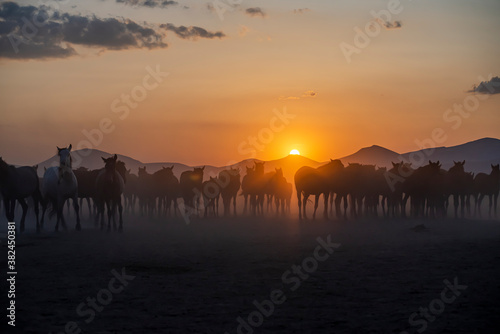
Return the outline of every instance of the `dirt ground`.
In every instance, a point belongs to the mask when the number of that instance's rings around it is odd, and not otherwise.
[[[419,220],[299,221],[295,216],[288,218],[235,217],[227,218],[193,219],[189,225],[180,219],[168,221],[125,216],[124,232],[102,232],[89,221],[83,219],[83,231],[75,232],[73,217],[68,217],[69,231],[53,233],[55,221],[48,221],[43,232],[36,235],[33,221],[27,221],[27,231],[16,236],[16,328],[6,326],[7,318],[2,315],[1,333],[316,333],[492,333],[500,312],[500,220]],[[7,314],[7,251],[5,222],[0,229],[2,308]]]

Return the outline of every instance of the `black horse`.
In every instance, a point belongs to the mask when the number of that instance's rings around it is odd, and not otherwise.
[[[39,202],[41,198],[39,184],[39,180],[35,168],[28,166],[19,167],[17,168],[7,164],[0,156],[0,191],[2,195],[7,219],[10,222],[14,222],[14,213],[16,200],[19,202],[23,210],[20,225],[21,232],[23,232],[25,227],[25,222],[28,206],[25,199],[26,198],[31,196],[33,198],[35,214],[36,214],[36,228],[38,233],[40,229],[39,222]]]

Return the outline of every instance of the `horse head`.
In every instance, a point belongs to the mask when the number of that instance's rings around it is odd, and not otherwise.
[[[59,160],[60,167],[67,167],[71,168],[72,166],[72,160],[70,152],[72,148],[72,147],[71,143],[68,148],[61,148],[57,147],[58,151]]]
[[[125,163],[122,161],[116,161],[116,165],[115,168],[118,173],[122,176],[124,182],[126,183],[126,177],[128,173],[129,175],[129,171],[127,171]]]
[[[492,171],[491,174],[493,174],[498,175],[500,172],[500,164],[495,165],[491,164]]]
[[[116,153],[113,157],[107,158],[101,157],[103,161],[105,164],[105,170],[108,171],[116,171],[117,157]]]

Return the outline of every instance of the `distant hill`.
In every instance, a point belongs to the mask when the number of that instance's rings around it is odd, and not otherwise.
[[[415,157],[425,155],[425,165],[429,160],[436,161],[441,161],[443,169],[448,169],[453,165],[453,161],[466,161],[465,168],[467,171],[482,172],[490,172],[491,168],[490,165],[500,163],[500,140],[493,138],[484,138],[456,146],[448,147],[441,147],[411,152],[403,154],[402,155],[405,160],[410,160],[411,156]]]
[[[404,161],[413,161],[417,158],[423,158],[424,164],[429,160],[435,161],[439,160],[446,170],[453,165],[453,161],[459,161],[466,160],[466,170],[476,172],[489,172],[491,164],[500,164],[500,140],[492,138],[483,138],[456,146],[422,150],[401,154],[377,145],[363,148],[352,154],[339,159],[345,164],[352,163],[372,164],[381,167],[391,167],[391,162]],[[315,168],[328,162],[318,162],[303,156],[289,155],[281,159],[265,161],[265,171],[272,171],[276,168],[283,168],[284,174],[289,181],[293,181],[293,176],[298,169],[303,166],[309,166]],[[137,174],[138,168],[146,166],[148,172],[153,173],[161,168],[174,165],[174,172],[178,177],[183,171],[190,170],[196,166],[189,166],[181,163],[171,162],[145,163],[127,156],[118,154],[118,158],[126,163],[127,168],[131,169],[132,173]],[[74,169],[81,166],[91,169],[98,169],[103,167],[102,157],[108,157],[113,154],[94,149],[75,150],[73,156]],[[217,175],[222,170],[230,167],[239,168],[242,176],[246,174],[246,166],[253,166],[255,161],[262,161],[255,159],[247,159],[230,166],[223,166],[219,167],[208,165],[204,166],[206,178]],[[54,156],[40,163],[38,171],[41,177],[45,167],[58,166],[58,157]]]
[[[370,147],[363,148],[351,155],[339,159],[346,165],[348,163],[358,163],[374,165],[378,167],[391,167],[391,161],[399,161],[398,158],[400,154],[385,148],[377,145],[374,145]]]

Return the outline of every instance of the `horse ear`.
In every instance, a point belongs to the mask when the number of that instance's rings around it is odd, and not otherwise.
[[[463,160],[462,165],[465,165],[465,160]]]
[[[117,159],[117,154],[115,154],[113,158],[116,162]]]
[[[105,162],[106,162],[106,159],[103,157],[100,158]]]
[[[61,151],[62,149],[57,146],[56,146],[59,153]]]
[[[428,164],[432,164],[431,160],[427,161],[430,163]]]
[[[391,162],[394,168],[395,167],[396,167],[397,164],[393,162]]]
[[[68,151],[71,151],[72,147],[72,144],[70,144],[68,148]]]
[[[170,168],[172,171],[174,167],[174,166],[173,164]]]
[[[203,172],[205,168],[205,167],[204,165],[201,169]]]

